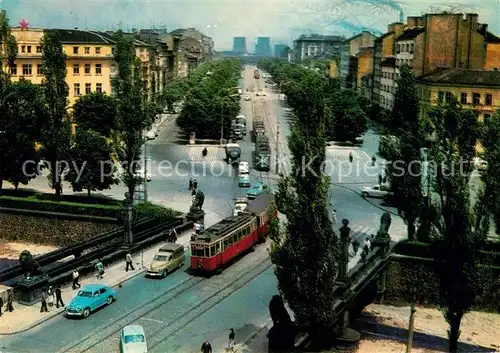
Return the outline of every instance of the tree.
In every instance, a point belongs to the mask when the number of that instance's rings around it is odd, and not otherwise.
[[[44,76],[42,83],[45,101],[46,122],[42,139],[43,153],[49,165],[50,171],[50,185],[56,191],[56,195],[60,196],[62,192],[61,177],[62,172],[61,163],[66,156],[70,146],[71,132],[71,128],[67,113],[68,95],[69,90],[66,81],[67,70],[66,67],[66,54],[64,53],[58,30],[46,30],[44,36],[41,41],[42,53],[42,72]]]
[[[324,85],[318,83],[318,75],[304,72],[301,81],[293,82],[289,92],[294,92],[295,96],[289,99],[296,116],[291,128],[291,135],[288,142],[292,156],[292,172],[290,176],[281,178],[276,196],[277,209],[286,216],[288,222],[284,225],[272,224],[271,231],[272,244],[271,259],[276,266],[275,273],[278,279],[279,289],[293,311],[298,322],[308,328],[312,336],[317,339],[327,340],[331,337],[334,320],[331,309],[335,300],[333,287],[337,271],[337,237],[333,230],[333,226],[329,218],[329,178],[322,173],[325,158],[326,128]],[[302,167],[310,162],[310,168]]]
[[[115,37],[116,44],[114,57],[118,67],[118,76],[112,81],[117,93],[117,113],[121,129],[118,143],[116,150],[121,164],[124,170],[123,180],[130,194],[133,195],[136,186],[142,182],[142,177],[137,176],[137,172],[141,155],[141,147],[144,142],[142,135],[143,130],[149,127],[154,121],[155,117],[159,112],[156,104],[147,102],[147,97],[144,92],[143,86],[140,75],[140,67],[139,62],[135,54],[135,49],[133,39],[124,35],[120,30]]]
[[[407,225],[407,234],[410,241],[415,239],[416,229],[416,222],[421,212],[423,200],[422,196],[421,167],[421,152],[423,136],[420,125],[418,99],[415,88],[415,78],[409,66],[405,65],[400,68],[400,76],[395,96],[394,106],[390,120],[393,135],[397,136],[399,140],[398,146],[387,167],[386,172],[394,195],[393,199],[398,210]]]
[[[168,85],[163,93],[162,99],[168,110],[171,111],[173,108],[173,104],[180,101],[184,98],[186,88],[184,83],[180,82],[175,82],[169,86]]]
[[[9,85],[6,92],[7,94],[4,102],[5,114],[2,120],[3,132],[0,141],[0,187],[3,180],[9,181],[17,188],[19,184],[26,184],[37,175],[38,171],[37,167],[40,159],[40,154],[36,147],[36,143],[45,124],[43,120],[45,116],[43,94],[41,88],[22,78],[19,82]]]
[[[119,181],[114,175],[115,169],[112,157],[112,150],[106,138],[97,132],[89,130],[79,130],[76,135],[75,140],[71,148],[70,152],[68,172],[65,176],[65,180],[71,183],[73,191],[78,192],[86,189],[90,198],[91,191],[110,189],[112,185],[116,185]]]
[[[433,108],[428,114],[436,135],[435,143],[431,146],[430,153],[435,163],[434,189],[439,196],[438,216],[434,220],[434,225],[438,231],[440,238],[437,261],[441,282],[442,309],[448,325],[449,351],[456,352],[460,333],[460,326],[462,318],[470,309],[483,290],[488,277],[484,268],[479,266],[481,258],[479,252],[483,247],[489,230],[489,213],[481,211],[486,201],[483,195],[474,207],[471,202],[469,191],[469,180],[473,171],[473,161],[477,141],[480,136],[480,127],[476,116],[472,111],[462,109],[454,98],[452,101]]]
[[[111,132],[119,129],[117,115],[116,100],[111,96],[101,93],[92,93],[81,96],[76,102],[73,107],[73,114],[74,120],[80,129],[96,131],[102,135],[107,137],[111,136]]]

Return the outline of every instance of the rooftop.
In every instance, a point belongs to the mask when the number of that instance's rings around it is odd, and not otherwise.
[[[500,38],[496,36],[490,32],[486,31],[486,33],[481,33],[484,35],[486,43],[500,43]]]
[[[396,40],[406,40],[413,39],[423,32],[425,32],[425,28],[423,27],[413,27],[405,30],[401,35],[396,38]]]
[[[422,83],[441,84],[456,84],[472,86],[500,86],[500,71],[491,71],[470,69],[452,68],[439,68],[428,74],[419,77],[418,81]]]
[[[76,29],[50,29],[44,31],[53,31],[58,33],[60,37],[62,43],[66,44],[70,43],[79,44],[83,43],[94,44],[114,44],[114,42],[110,36],[103,36],[101,32],[84,31]]]
[[[345,41],[345,37],[341,36],[331,35],[308,34],[304,34],[294,41],[319,41],[321,42],[326,41],[330,41],[341,42]]]
[[[362,31],[362,32],[355,35],[345,40],[345,42],[349,42],[360,37],[364,34],[374,36],[372,37],[377,38],[376,36],[369,31]]]
[[[358,53],[353,56],[357,57],[361,57],[361,56],[370,54],[374,53],[374,48],[372,47],[362,47]]]
[[[380,42],[385,38],[395,33],[396,32],[388,32],[384,34],[383,34],[379,37],[375,39],[376,42]]]

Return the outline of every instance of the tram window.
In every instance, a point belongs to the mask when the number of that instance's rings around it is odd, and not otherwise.
[[[214,256],[217,252],[216,253],[216,249],[215,245],[212,245],[210,249],[211,249],[211,256]]]
[[[216,245],[216,253],[220,253],[221,251],[221,244],[222,246],[221,242],[218,242]]]
[[[194,246],[192,246],[191,252],[193,256],[202,257],[204,257],[204,249],[202,248],[198,248],[198,249]]]
[[[210,249],[209,247],[205,247],[204,251],[205,255],[205,257],[210,257]]]
[[[230,241],[229,237],[225,239],[224,242],[224,249],[227,249],[230,245]]]

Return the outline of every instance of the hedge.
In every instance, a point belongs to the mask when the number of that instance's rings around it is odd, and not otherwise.
[[[36,195],[25,198],[9,196],[0,196],[0,207],[23,209],[60,213],[81,214],[93,216],[116,218],[120,218],[124,207],[118,204],[113,205],[107,204],[90,204],[62,201],[54,201],[39,199]]]
[[[153,218],[157,219],[161,221],[169,221],[178,216],[182,214],[181,212],[168,208],[148,202],[138,204],[135,208],[135,219],[146,218]]]

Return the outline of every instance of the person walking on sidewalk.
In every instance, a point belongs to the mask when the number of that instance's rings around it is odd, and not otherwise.
[[[7,301],[6,310],[7,311],[11,312],[14,311],[13,304],[13,296],[11,290],[8,295]]]
[[[74,291],[78,285],[78,288],[81,288],[81,285],[79,283],[79,274],[77,270],[75,269],[72,274],[72,275],[73,280],[72,287]]]
[[[196,190],[197,190],[198,184],[198,182],[195,178],[193,181],[193,189]]]
[[[60,307],[64,307],[64,303],[62,299],[62,291],[61,286],[59,283],[56,287],[55,291],[56,301],[56,308],[59,308],[59,304],[62,306]]]
[[[201,352],[204,353],[212,353],[212,348],[211,344],[207,341],[205,341],[201,347]]]
[[[232,352],[234,351],[235,333],[233,328],[230,329],[228,345],[228,349]]]
[[[2,309],[4,304],[3,301],[2,297],[0,295],[0,318],[2,315]]]
[[[49,312],[47,306],[47,293],[44,289],[42,292],[41,299],[41,307],[40,312]]]
[[[52,286],[49,286],[49,287],[47,291],[47,302],[49,306],[50,307],[54,306],[55,299],[54,296],[54,290]]]
[[[337,212],[335,208],[332,213],[332,220],[334,225],[338,224],[337,223]]]
[[[103,277],[104,271],[104,267],[102,262],[99,258],[98,261],[95,266],[97,271],[96,278],[98,279],[102,279]]]
[[[130,253],[127,253],[126,256],[126,272],[128,272],[129,268],[129,266],[132,271],[135,270],[133,266],[133,264],[132,257]]]

